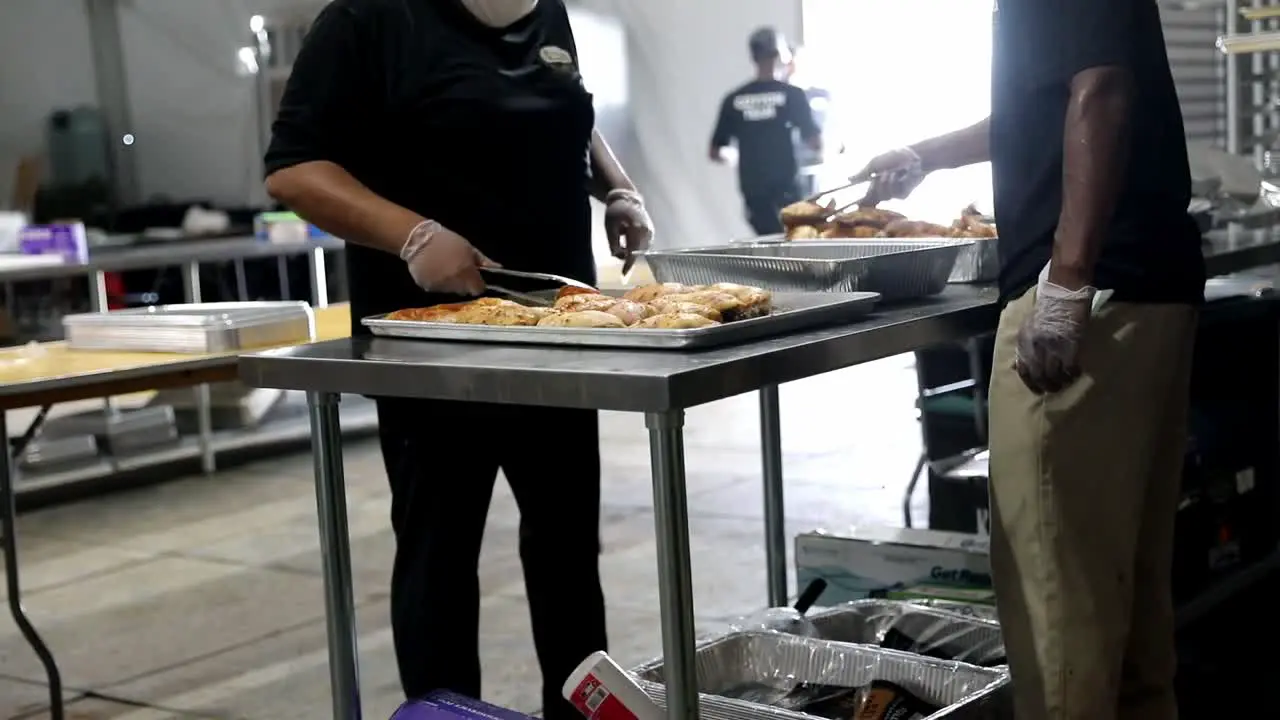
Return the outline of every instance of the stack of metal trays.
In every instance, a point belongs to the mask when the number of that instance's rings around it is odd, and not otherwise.
[[[63,321],[68,346],[74,349],[186,353],[196,354],[225,352],[303,342],[313,339],[315,330],[314,315],[308,304],[303,302],[233,302],[172,305],[66,316]]]
[[[885,600],[859,600],[807,615],[820,638],[833,641],[870,644],[907,652],[982,666],[1005,664],[1005,654],[1001,630],[998,623],[905,602]]]
[[[113,412],[95,411],[48,420],[43,429],[42,438],[60,438],[81,435],[93,436],[102,450],[116,456],[124,456],[170,444],[176,443],[179,437],[172,406],[150,406],[141,409]]]
[[[18,460],[20,469],[29,472],[44,472],[86,464],[99,459],[99,451],[94,436],[82,434],[58,438],[39,438],[29,443]]]
[[[644,256],[658,281],[691,284],[731,282],[757,286],[780,292],[875,292],[886,302],[909,300],[933,295],[942,292],[951,276],[961,250],[975,242],[967,239],[909,240],[885,239],[736,243],[721,246],[669,251],[649,251]]]
[[[749,685],[778,688],[780,696],[803,683],[859,688],[879,679],[892,682],[918,695],[923,700],[944,708],[927,719],[985,720],[1010,717],[1006,672],[861,645],[824,641],[770,632],[740,632],[705,641],[697,647],[695,663],[702,716],[711,720],[808,720],[811,715],[718,695]],[[664,663],[657,659],[634,670],[645,693],[665,704]]]

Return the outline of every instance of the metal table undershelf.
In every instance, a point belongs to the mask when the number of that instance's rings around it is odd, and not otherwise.
[[[663,645],[667,666],[668,716],[681,719],[698,717],[694,655],[694,624],[683,442],[684,409],[751,391],[760,392],[768,599],[775,606],[787,600],[781,444],[778,385],[944,342],[956,341],[991,329],[996,320],[995,292],[989,288],[951,287],[935,299],[884,308],[857,323],[698,353],[617,351],[414,341],[364,337],[267,352],[240,358],[241,379],[251,386],[307,390],[310,407],[323,564],[333,713],[336,720],[360,718],[358,670],[342,455],[337,416],[339,394],[450,400],[644,412],[651,448]]]

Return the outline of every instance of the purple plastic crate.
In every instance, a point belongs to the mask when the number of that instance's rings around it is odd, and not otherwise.
[[[398,709],[391,720],[530,720],[530,716],[447,691],[434,691],[422,699],[407,702]]]
[[[87,240],[84,225],[78,224],[32,225],[24,227],[19,233],[19,249],[21,253],[29,255],[59,255],[68,263],[84,263],[88,261],[88,253]]]

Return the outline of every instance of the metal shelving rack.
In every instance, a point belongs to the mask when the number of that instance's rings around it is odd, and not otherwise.
[[[1226,133],[1224,148],[1231,153],[1252,157],[1256,165],[1266,173],[1269,167],[1274,172],[1280,171],[1276,163],[1280,158],[1274,152],[1280,140],[1280,3],[1276,0],[1227,0],[1223,5],[1223,23],[1217,45],[1224,62],[1224,87],[1226,104]]]

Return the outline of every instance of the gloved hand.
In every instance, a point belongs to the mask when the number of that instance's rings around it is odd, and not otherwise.
[[[871,182],[864,199],[860,204],[873,205],[888,200],[906,198],[922,182],[926,175],[922,168],[921,159],[917,153],[909,147],[902,147],[879,155],[872,159],[862,170],[850,177],[851,182]]]
[[[1040,275],[1036,290],[1034,309],[1020,327],[1016,338],[1014,367],[1025,385],[1036,394],[1054,393],[1066,388],[1081,376],[1080,354],[1082,341],[1091,315],[1094,297],[1098,292],[1096,288],[1086,286],[1077,290],[1070,290],[1049,281],[1047,265]]]
[[[419,287],[430,292],[475,296],[484,292],[486,285],[479,272],[478,267],[501,267],[471,245],[467,240],[432,220],[427,220],[414,227],[400,252],[400,257],[406,264],[410,274]]]
[[[654,227],[641,195],[633,190],[611,190],[606,197],[605,227],[611,253],[615,258],[626,260],[636,253],[649,249],[654,233]]]

